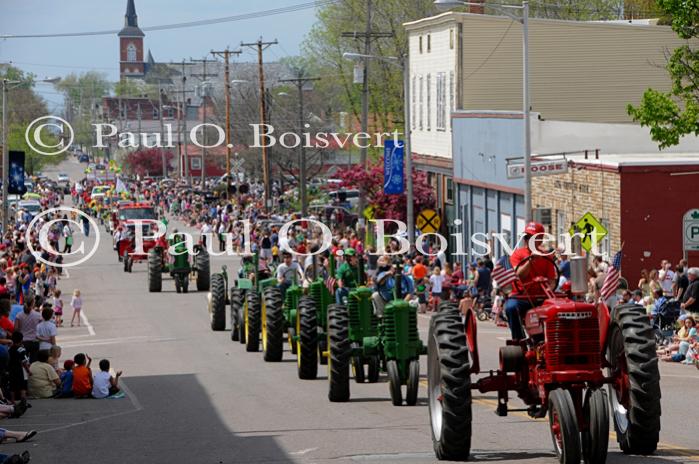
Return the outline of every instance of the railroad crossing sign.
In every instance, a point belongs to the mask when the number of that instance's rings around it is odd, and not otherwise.
[[[587,212],[570,228],[569,232],[572,237],[576,230],[584,235],[581,241],[582,247],[588,252],[592,250],[593,241],[599,244],[603,238],[608,235],[608,231],[595,216],[588,212]]]
[[[683,219],[683,241],[685,254],[688,251],[699,251],[699,209],[693,209],[686,212]]]
[[[435,211],[430,209],[427,209],[420,212],[416,220],[416,225],[422,233],[435,233],[439,231],[441,224],[441,219]]]

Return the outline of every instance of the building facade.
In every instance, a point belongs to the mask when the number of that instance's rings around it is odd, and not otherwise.
[[[146,64],[144,61],[144,39],[145,35],[138,25],[138,19],[135,8],[134,0],[128,0],[123,29],[118,34],[119,39],[120,73],[120,78],[141,78],[145,77],[146,71]]]

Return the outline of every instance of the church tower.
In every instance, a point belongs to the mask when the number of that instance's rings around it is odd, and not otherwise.
[[[120,50],[120,77],[123,78],[133,77],[138,78],[143,78],[145,74],[144,51],[144,39],[145,35],[138,26],[137,16],[135,8],[134,0],[128,0],[127,5],[124,28],[118,33]]]

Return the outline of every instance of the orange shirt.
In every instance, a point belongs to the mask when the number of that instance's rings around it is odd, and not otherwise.
[[[413,277],[416,281],[425,278],[427,274],[427,269],[424,265],[420,263],[416,263],[413,267]]]
[[[75,396],[83,396],[91,394],[92,388],[92,378],[91,374],[90,369],[85,366],[75,366],[73,369],[73,392]]]

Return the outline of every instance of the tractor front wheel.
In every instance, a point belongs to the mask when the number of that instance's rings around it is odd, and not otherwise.
[[[417,404],[419,386],[420,374],[420,367],[419,360],[415,359],[410,362],[409,366],[409,370],[406,389],[406,404],[409,406],[413,406]]]
[[[609,412],[606,393],[604,389],[587,390],[583,411],[588,424],[587,430],[582,432],[582,447],[584,462],[587,464],[605,464],[607,456],[609,437]]]
[[[284,332],[283,298],[281,290],[275,287],[270,287],[264,290],[263,299],[263,334],[262,338],[263,346],[263,357],[266,362],[280,362],[283,356]]]
[[[401,406],[403,402],[402,393],[402,388],[400,375],[398,366],[396,360],[388,360],[386,364],[386,368],[389,382],[389,388],[393,406]]]
[[[196,281],[197,291],[210,291],[210,282],[211,278],[210,271],[210,258],[208,252],[202,247],[198,249],[198,254],[195,259]]]
[[[362,356],[354,356],[351,361],[352,369],[355,378],[355,382],[360,384],[365,382],[365,372],[363,360]]]
[[[610,371],[617,378],[609,387],[609,400],[618,442],[624,453],[646,455],[651,454],[656,450],[659,439],[661,408],[660,400],[661,396],[659,371],[653,331],[647,315],[636,305],[619,305],[614,310],[609,334],[607,358],[611,366]]]
[[[299,379],[309,380],[317,378],[318,366],[318,338],[317,319],[315,303],[312,298],[304,296],[299,300],[299,337],[297,343],[297,367]]]
[[[581,452],[580,434],[576,414],[575,407],[570,393],[566,390],[559,388],[551,392],[549,396],[549,424],[555,451],[560,463],[563,464],[580,464]]]
[[[428,386],[429,408],[433,446],[437,459],[463,461],[468,459],[470,452],[472,428],[472,405],[469,352],[463,323],[458,312],[451,311],[435,314],[430,321],[428,344]]]
[[[151,249],[148,254],[148,282],[149,292],[161,292],[162,288],[162,255],[155,249]]]
[[[226,321],[225,312],[225,280],[222,274],[216,274],[212,275],[211,288],[211,298],[210,319],[211,329],[214,331],[221,331],[225,330]],[[182,279],[181,274],[178,278]],[[184,280],[186,281],[186,276]]]
[[[329,349],[328,371],[329,387],[328,397],[331,402],[344,402],[349,401],[350,395],[350,389],[349,368],[351,353],[351,348],[349,340],[349,317],[347,309],[344,305],[338,305],[334,304],[328,306],[328,327]]]
[[[255,352],[259,351],[259,338],[261,323],[260,324],[261,310],[259,296],[255,290],[248,290],[246,296],[244,307],[244,319],[245,335],[246,351],[251,352]]]
[[[380,359],[378,355],[373,355],[368,358],[368,376],[367,378],[369,383],[374,383],[378,382],[380,373]]]
[[[231,341],[238,341],[240,336],[240,331],[239,327],[241,326],[240,321],[238,318],[238,313],[243,304],[241,302],[242,298],[242,294],[240,290],[236,288],[232,288],[230,292],[230,307]]]

